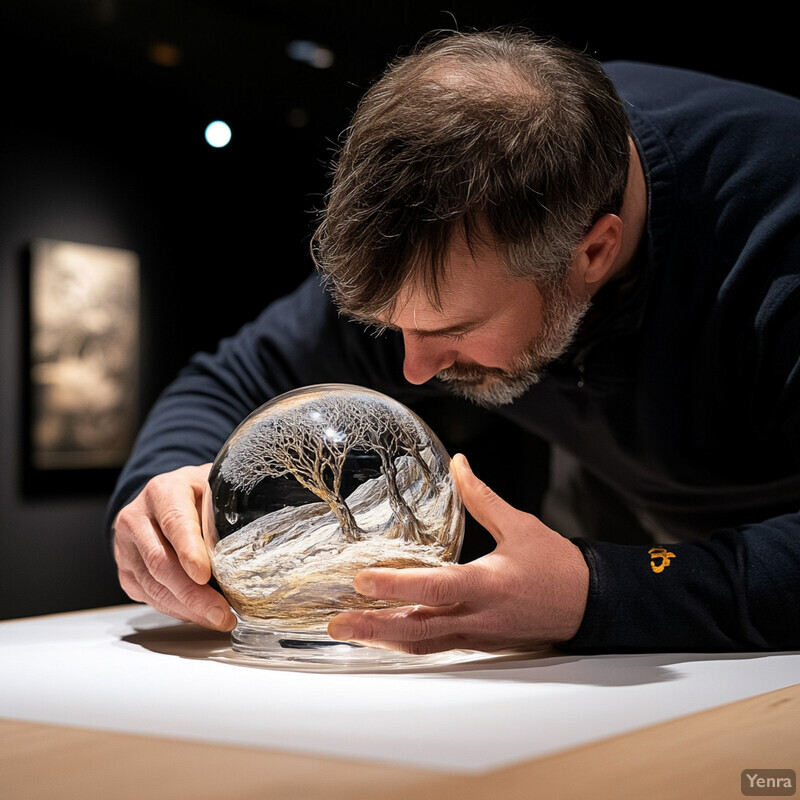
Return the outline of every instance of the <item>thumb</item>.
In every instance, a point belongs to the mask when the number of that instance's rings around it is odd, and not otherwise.
[[[451,469],[464,505],[473,518],[489,532],[499,545],[511,527],[516,525],[519,515],[523,513],[516,509],[505,501],[473,473],[465,456],[458,452],[451,461]]]

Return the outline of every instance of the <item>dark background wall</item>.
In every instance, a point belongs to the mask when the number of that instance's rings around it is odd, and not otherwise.
[[[589,6],[509,2],[392,3],[239,0],[5,0],[0,6],[0,64],[4,81],[0,137],[0,619],[91,607],[123,601],[104,542],[103,521],[114,471],[30,476],[24,467],[26,329],[23,310],[27,244],[36,236],[133,249],[140,255],[142,290],[142,414],[193,351],[212,348],[273,299],[293,288],[311,269],[307,248],[315,208],[321,204],[332,147],[361,93],[387,62],[431,29],[522,24],[588,50],[601,59],[632,58],[700,69],[798,94],[790,25],[762,3],[756,16],[704,15],[696,5],[660,7],[658,15],[631,5]],[[539,443],[524,442],[490,419],[461,408],[463,427],[492,435],[478,438],[470,452],[479,472],[507,474],[539,460]],[[312,40],[332,50],[334,63],[324,70],[288,58],[287,45],[294,40]],[[202,139],[206,123],[223,118],[233,127],[233,142],[224,150],[212,150]],[[172,44],[179,57],[172,67],[154,62],[151,52],[156,43]],[[523,504],[531,485],[519,479],[507,487],[508,498]]]

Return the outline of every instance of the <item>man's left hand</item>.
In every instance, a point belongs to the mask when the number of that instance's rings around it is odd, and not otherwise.
[[[424,654],[453,649],[492,651],[533,648],[570,640],[578,630],[585,610],[589,580],[588,568],[579,547],[544,525],[537,517],[511,507],[473,474],[463,454],[454,456],[451,467],[466,509],[498,542],[494,551],[469,563],[432,568],[389,569],[377,568],[360,571],[353,582],[360,595],[405,603],[403,607],[339,614],[330,621],[328,631],[332,638],[418,654]]]

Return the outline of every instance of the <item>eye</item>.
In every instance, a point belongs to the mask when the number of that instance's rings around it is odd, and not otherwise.
[[[409,331],[407,335],[413,336],[418,341],[426,341],[438,339],[443,340],[456,342],[461,341],[467,337],[470,331],[452,332],[442,332],[440,333]]]

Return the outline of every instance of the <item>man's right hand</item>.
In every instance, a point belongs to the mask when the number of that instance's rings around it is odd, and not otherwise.
[[[233,630],[236,620],[226,600],[207,584],[211,576],[210,560],[201,533],[201,510],[203,494],[211,464],[200,466],[189,466],[152,478],[139,495],[119,512],[114,523],[114,551],[121,586],[131,599],[146,603],[163,613],[207,627],[225,631]]]

